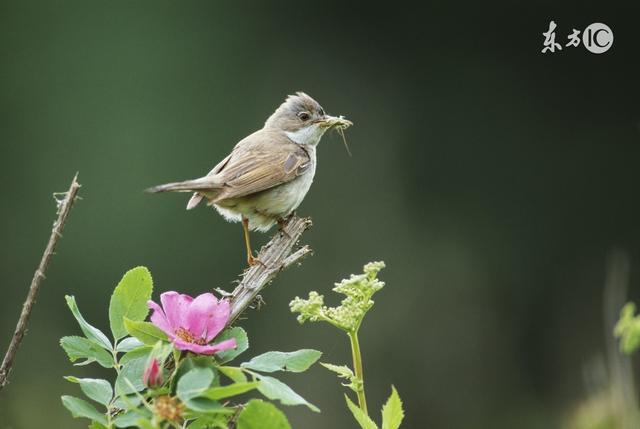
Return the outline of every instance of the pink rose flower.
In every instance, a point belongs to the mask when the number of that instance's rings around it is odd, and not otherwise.
[[[231,309],[228,300],[218,300],[212,293],[205,293],[198,296],[194,299],[190,296],[172,291],[162,293],[160,298],[162,307],[150,300],[147,304],[153,312],[150,318],[153,324],[165,332],[178,350],[187,350],[199,354],[211,355],[220,351],[235,348],[237,340],[233,339],[226,340],[216,344],[209,344],[225,327],[229,319]]]

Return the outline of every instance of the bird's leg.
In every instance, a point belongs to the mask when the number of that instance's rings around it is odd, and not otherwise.
[[[253,256],[253,253],[250,242],[249,221],[246,217],[242,217],[242,222],[244,234],[246,248],[247,254],[247,261],[249,266],[252,266],[258,263],[262,264],[263,263]]]

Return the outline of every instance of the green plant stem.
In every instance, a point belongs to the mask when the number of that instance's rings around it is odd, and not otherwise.
[[[117,353],[118,340],[115,338],[113,348],[111,352],[114,362],[113,367],[118,377],[120,374],[120,365],[118,359]],[[116,400],[118,395],[114,394],[112,399],[107,407],[106,418],[107,416],[107,429],[113,429],[112,412],[111,408]]]
[[[358,336],[357,330],[348,332],[351,345],[353,361],[354,371],[355,375],[360,382],[360,385],[357,391],[357,395],[359,406],[368,417],[368,413],[366,399],[364,388],[364,378],[362,360]]]

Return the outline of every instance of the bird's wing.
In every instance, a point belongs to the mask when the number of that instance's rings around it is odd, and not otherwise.
[[[232,156],[233,152],[232,153],[228,155],[213,168],[207,175],[208,176],[212,176],[218,174],[226,165]]]
[[[226,199],[242,197],[274,187],[292,180],[307,170],[311,163],[311,159],[307,151],[301,146],[291,141],[283,132],[275,130],[260,130],[241,141],[234,149],[230,156],[215,175],[217,180],[223,184],[221,191],[215,198],[214,202]]]
[[[190,210],[194,208],[205,198],[205,194],[200,193],[195,191],[187,204],[187,210]],[[231,153],[216,165],[205,177],[214,176],[222,170],[230,159],[233,153]]]

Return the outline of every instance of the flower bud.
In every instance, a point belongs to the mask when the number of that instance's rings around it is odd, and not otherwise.
[[[143,374],[143,382],[147,387],[151,388],[155,388],[160,387],[163,383],[163,374],[162,369],[157,358],[153,357],[148,361]]]

